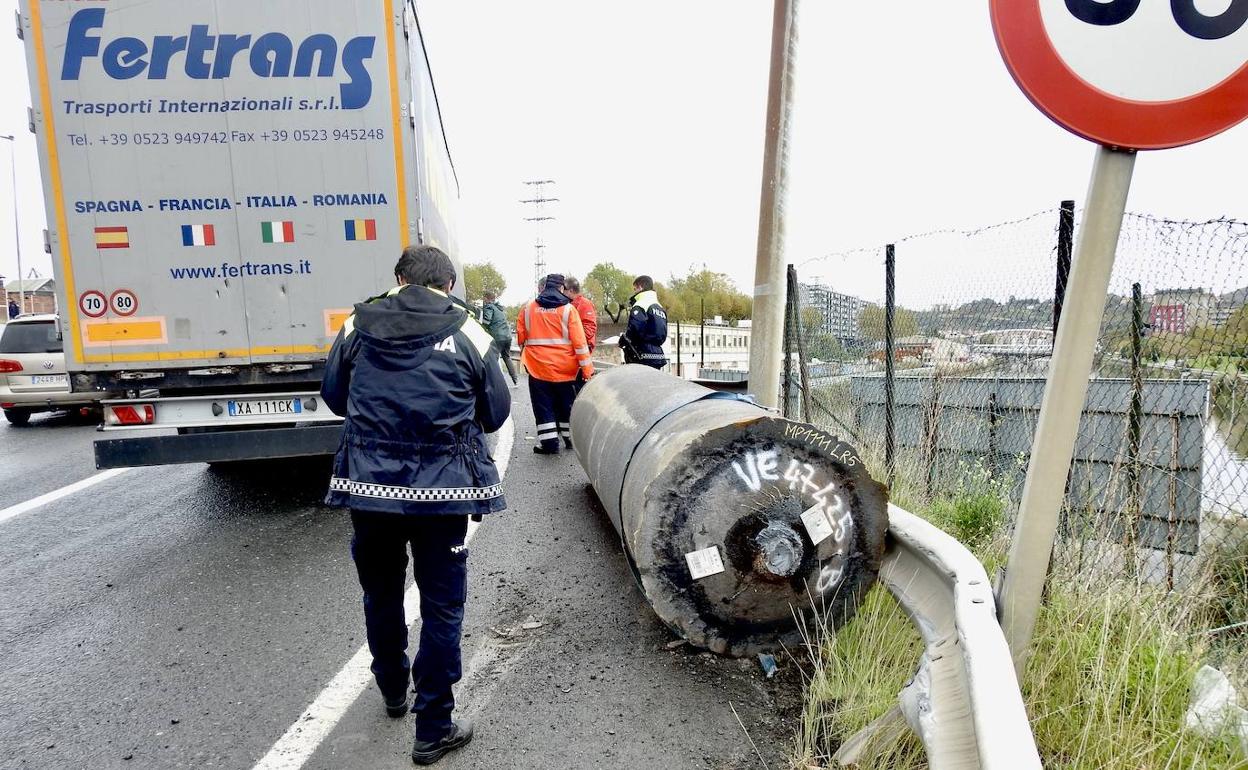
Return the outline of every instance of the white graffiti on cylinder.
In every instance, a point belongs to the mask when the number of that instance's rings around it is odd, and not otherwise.
[[[822,564],[815,589],[820,594],[834,587],[843,576],[854,525],[848,502],[839,484],[835,481],[823,479],[818,469],[809,463],[784,455],[775,447],[762,450],[749,452],[731,463],[733,470],[751,492],[761,492],[766,482],[783,482],[789,491],[809,498],[827,517],[833,528],[832,538],[836,544],[836,551]],[[777,471],[783,465],[785,470],[782,475]]]

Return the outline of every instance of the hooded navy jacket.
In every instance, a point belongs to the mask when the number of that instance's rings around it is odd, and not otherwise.
[[[357,306],[331,348],[321,392],[327,405],[346,420],[326,503],[356,510],[408,514],[483,514],[506,508],[499,475],[485,441],[485,433],[498,430],[510,413],[510,393],[499,365],[499,349],[485,330],[443,293],[422,287],[406,286]]]

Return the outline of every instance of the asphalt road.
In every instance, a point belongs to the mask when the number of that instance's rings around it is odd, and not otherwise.
[[[412,720],[387,720],[375,687],[335,689],[364,641],[359,591],[347,548],[351,529],[346,514],[320,505],[328,470],[323,462],[265,464],[222,472],[199,465],[129,470],[0,523],[0,768],[253,768],[277,744],[294,750],[270,768],[408,768]],[[439,763],[446,768],[743,768],[784,766],[797,720],[800,674],[788,663],[774,680],[764,680],[756,662],[726,660],[685,648],[667,649],[674,638],[655,618],[633,583],[613,532],[571,454],[543,458],[532,454],[533,422],[522,381],[514,413],[514,439],[505,484],[510,510],[485,521],[471,541],[469,607],[465,630],[465,678],[456,691],[461,711],[479,726],[475,743]],[[35,418],[27,429],[0,424],[0,511],[96,475],[90,460],[94,426],[67,417]]]

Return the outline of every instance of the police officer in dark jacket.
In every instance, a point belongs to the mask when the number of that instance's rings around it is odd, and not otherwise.
[[[630,299],[627,331],[621,336],[620,345],[623,350],[625,363],[639,363],[661,370],[667,362],[662,346],[668,335],[666,312],[659,302],[651,276],[637,276],[633,284],[634,294]]]
[[[418,764],[429,764],[472,740],[472,727],[465,721],[454,722],[452,686],[462,677],[460,638],[467,589],[466,538],[469,518],[505,509],[499,474],[487,448],[485,434],[499,429],[510,414],[509,390],[499,366],[497,347],[479,323],[449,298],[456,274],[449,256],[433,247],[408,247],[395,267],[398,288],[357,306],[331,349],[321,393],[328,407],[346,419],[326,502],[351,509],[354,531],[352,554],[363,590],[367,639],[373,658],[372,669],[389,715],[398,718],[408,712],[409,675],[415,687],[416,730],[412,756]],[[422,619],[419,647],[414,661],[409,660],[403,601],[408,546],[411,550]]]

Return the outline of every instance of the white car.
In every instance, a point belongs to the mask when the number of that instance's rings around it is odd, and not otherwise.
[[[0,328],[0,408],[9,422],[18,426],[25,425],[33,413],[82,408],[95,408],[106,393],[71,393],[56,315],[46,314],[18,316]]]

